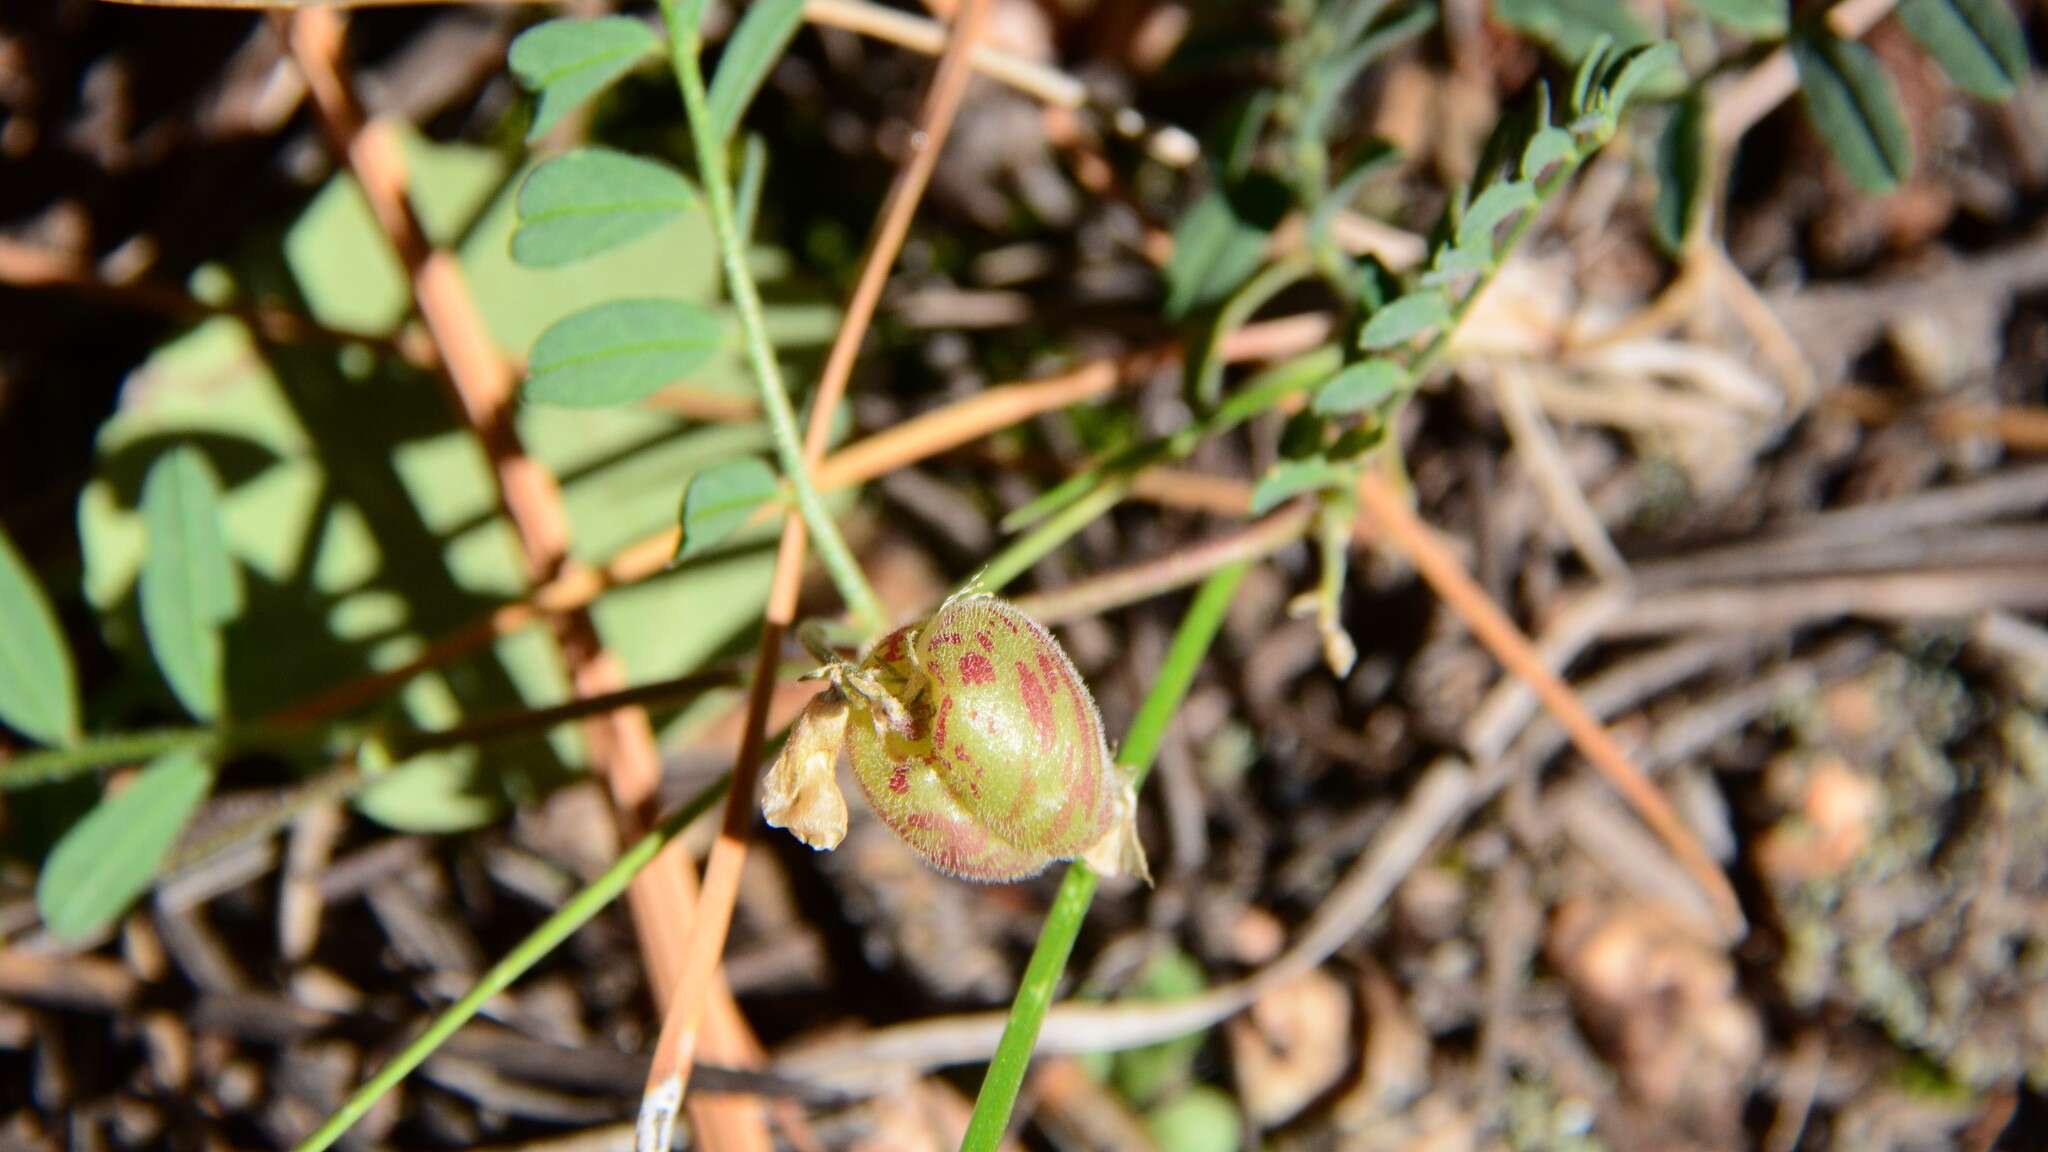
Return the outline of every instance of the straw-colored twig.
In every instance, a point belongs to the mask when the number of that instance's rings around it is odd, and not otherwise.
[[[1694,877],[1732,938],[1744,932],[1744,918],[1732,887],[1713,859],[1661,794],[1634,766],[1624,751],[1516,626],[1468,574],[1437,534],[1420,520],[1387,481],[1370,472],[1362,478],[1357,490],[1362,513],[1359,530],[1367,538],[1387,538],[1401,551],[1444,602],[1510,672],[1528,682],[1583,755],[1629,803]]]
[[[1604,581],[1626,581],[1629,568],[1570,470],[1553,428],[1543,417],[1520,366],[1505,360],[1494,363],[1492,375],[1498,407],[1517,454],[1571,543],[1589,569]]]
[[[1300,540],[1314,519],[1313,501],[1296,501],[1246,526],[1216,538],[1179,547],[1168,555],[1118,568],[1066,586],[1016,598],[1018,608],[1045,625],[1091,617],[1201,581],[1215,571],[1235,563],[1263,559]]]
[[[825,459],[812,474],[821,493],[852,487],[952,450],[1045,413],[1108,394],[1177,361],[1177,349],[1167,346],[1128,356],[1098,358],[1048,378],[994,387],[862,439]],[[672,526],[622,549],[600,569],[573,566],[522,601],[501,606],[487,616],[431,642],[418,656],[402,665],[355,678],[299,702],[272,719],[282,723],[307,723],[352,711],[385,696],[423,672],[446,665],[551,616],[580,610],[608,591],[658,575],[670,566],[680,531]],[[1163,469],[1141,473],[1134,479],[1133,496],[1150,502],[1238,516],[1249,514],[1248,487],[1211,477],[1193,477]],[[1331,323],[1325,315],[1305,314],[1248,325],[1223,343],[1223,356],[1230,362],[1285,356],[1312,346],[1327,336]],[[775,512],[760,512],[758,522],[765,523]]]
[[[496,474],[501,502],[515,529],[531,580],[553,579],[567,567],[568,523],[556,482],[543,466],[524,452],[511,419],[512,371],[497,352],[453,253],[431,246],[407,198],[408,177],[394,124],[366,121],[340,66],[343,21],[331,11],[316,10],[281,19],[288,49],[306,78],[325,132],[356,176],[377,219],[409,273],[415,298],[444,364],[452,401],[476,434]],[[679,955],[696,884],[683,851],[672,845],[632,883],[628,896],[644,959],[658,1002],[673,997],[680,979]],[[629,707],[584,722],[592,762],[607,781],[626,836],[642,833],[652,818],[661,767],[652,728],[644,709]],[[557,617],[557,636],[577,694],[596,695],[624,688],[623,673],[615,658],[604,650],[587,613],[571,612]],[[767,1150],[769,1140],[762,1111],[755,1101],[728,1099],[695,1105],[699,1136],[709,1148]],[[719,1003],[706,1048],[724,1063],[758,1063],[759,1051],[723,984],[695,992]]]

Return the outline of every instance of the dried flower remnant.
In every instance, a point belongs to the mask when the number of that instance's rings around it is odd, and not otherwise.
[[[887,635],[857,664],[830,657],[821,672],[833,686],[807,708],[763,784],[763,816],[816,849],[833,849],[846,834],[846,808],[834,774],[840,748],[848,750],[856,779],[878,814],[921,858],[944,873],[982,882],[1008,882],[1036,875],[1057,860],[1084,859],[1103,874],[1149,876],[1135,827],[1135,788],[1110,755],[1094,699],[1054,637],[1015,607],[985,594],[965,594],[950,599],[929,619]]]

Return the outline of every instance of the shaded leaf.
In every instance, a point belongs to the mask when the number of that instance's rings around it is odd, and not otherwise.
[[[1703,96],[1696,88],[1674,107],[1657,139],[1654,162],[1659,192],[1653,209],[1653,231],[1660,244],[1669,252],[1676,252],[1684,245],[1707,191],[1704,185],[1707,171],[1706,106]]]
[[[1254,177],[1237,190],[1211,190],[1188,211],[1175,231],[1173,253],[1164,273],[1167,285],[1166,314],[1174,320],[1228,297],[1257,270],[1265,255],[1270,232],[1284,214],[1289,200],[1285,188],[1268,179]]]
[[[717,546],[746,524],[755,510],[776,498],[779,492],[778,476],[768,464],[750,455],[719,462],[693,475],[685,487],[680,514],[681,536],[675,558],[681,560]]]
[[[75,669],[58,620],[33,575],[4,532],[0,530],[0,721],[39,743],[59,746],[75,740],[79,731],[79,710]]]
[[[1860,44],[1821,33],[1795,38],[1791,43],[1808,118],[1853,183],[1867,192],[1882,193],[1895,189],[1910,173],[1912,158],[1911,143],[1893,82],[1870,51]]]
[[[570,152],[539,165],[524,180],[517,195],[519,225],[510,242],[515,262],[534,268],[558,267],[619,247],[652,231],[690,208],[696,196],[685,177],[663,164],[605,149],[591,148]]]
[[[1116,1053],[1110,1062],[1115,1090],[1126,1101],[1140,1108],[1149,1105],[1193,1079],[1194,1062],[1205,1043],[1206,1031],[1196,1031],[1157,1043]],[[1178,948],[1166,948],[1147,960],[1133,987],[1125,994],[1128,1001],[1171,1001],[1197,996],[1208,988],[1201,962]],[[1179,1144],[1160,1146],[1179,1148]]]
[[[1789,25],[1789,16],[1785,0],[1689,0],[1693,7],[1710,20],[1753,38],[1762,39],[1775,39],[1783,36]]]
[[[1251,510],[1254,515],[1261,515],[1301,493],[1337,487],[1349,481],[1351,474],[1348,470],[1326,459],[1312,458],[1279,461],[1269,468],[1256,484],[1251,497]]]
[[[705,363],[720,347],[724,333],[718,317],[701,307],[673,300],[618,300],[574,313],[548,328],[535,343],[528,363],[529,377],[522,394],[529,402],[572,407],[602,407],[636,401],[680,380]]]
[[[1373,409],[1406,386],[1409,378],[1406,370],[1391,360],[1373,359],[1352,364],[1340,372],[1318,391],[1313,402],[1313,411],[1325,414],[1348,414]]]
[[[643,21],[626,17],[613,16],[594,19],[554,19],[528,29],[514,40],[508,52],[508,65],[523,88],[539,94],[540,101],[526,139],[535,140],[580,105],[661,49],[660,40]]]
[[[1369,351],[1382,351],[1404,344],[1423,332],[1444,326],[1452,318],[1448,299],[1441,292],[1431,289],[1425,289],[1400,297],[1373,313],[1366,323],[1360,337],[1360,346]]]
[[[2001,100],[2012,95],[2030,70],[2024,33],[2003,0],[1904,0],[1897,9],[1901,20],[1956,85],[1975,96]]]
[[[151,654],[183,706],[198,719],[212,721],[220,715],[223,703],[223,627],[239,613],[242,604],[240,578],[226,545],[220,514],[221,484],[203,455],[189,446],[179,446],[156,461],[145,480],[140,504],[146,539],[140,578],[140,612]]]
[[[358,793],[353,802],[359,811],[386,827],[403,832],[422,835],[447,835],[482,827],[503,818],[507,807],[500,780],[474,747],[421,754],[391,768]]]
[[[747,8],[732,35],[728,38],[709,88],[707,106],[714,137],[723,142],[731,137],[756,93],[802,23],[803,0],[754,0]]]
[[[36,885],[36,904],[46,927],[58,938],[70,941],[85,940],[110,925],[150,886],[160,864],[210,789],[215,773],[197,753],[182,751],[165,755],[137,774],[123,790],[99,804],[63,836],[47,859]]]
[[[1324,138],[1329,115],[1365,68],[1391,51],[1433,27],[1438,16],[1433,4],[1417,4],[1398,13],[1374,29],[1356,44],[1321,61],[1311,69],[1306,79],[1303,111],[1299,118],[1302,135],[1309,140],[1320,141]]]
[[[1651,40],[1650,31],[1622,0],[1494,0],[1493,12],[1501,22],[1552,49],[1562,60],[1582,61],[1604,34],[1613,44],[1635,44]]]

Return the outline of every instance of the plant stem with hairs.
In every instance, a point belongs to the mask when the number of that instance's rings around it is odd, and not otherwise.
[[[706,104],[707,96],[699,60],[703,45],[699,22],[703,4],[689,0],[662,0],[661,9],[669,29],[672,64],[681,90],[699,174],[730,297],[741,324],[747,361],[769,424],[781,469],[791,486],[800,516],[826,567],[855,620],[872,635],[886,628],[886,613],[834,521],[805,464],[802,437],[766,327],[760,295],[747,263],[727,169],[725,144],[717,138]]]
[[[1093,869],[1078,861],[1068,867],[1028,963],[998,1047],[982,1085],[961,1148],[963,1152],[994,1152],[1001,1142],[1030,1061],[1037,1037],[1099,882]],[[1178,710],[1222,624],[1227,608],[1249,566],[1241,561],[1214,573],[1202,585],[1178,628],[1158,676],[1128,730],[1119,758],[1138,788],[1149,771],[1170,720]]]

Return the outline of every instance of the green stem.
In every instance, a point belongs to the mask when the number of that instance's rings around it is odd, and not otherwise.
[[[989,572],[1003,571],[1007,574],[990,589],[1005,583],[1115,504],[1129,491],[1128,478],[1146,466],[1184,460],[1203,443],[1318,385],[1342,367],[1342,352],[1335,344],[1323,345],[1262,371],[1226,398],[1212,412],[1169,435],[1142,441],[1116,452],[1077,473],[1033,501],[1004,517],[1005,530],[1022,530],[1064,513],[1065,531],[1053,531],[1050,525],[1014,543],[988,565]],[[1080,518],[1069,511],[1076,502],[1098,500],[1093,514]],[[1013,552],[1030,557],[1017,565]],[[1103,495],[1106,490],[1115,492],[1114,501]]]
[[[630,847],[609,868],[539,926],[478,980],[469,992],[437,1016],[427,1029],[358,1089],[325,1123],[299,1146],[299,1152],[319,1152],[333,1144],[382,1097],[435,1052],[492,997],[506,989],[567,938],[625,891],[633,879],[685,828],[720,800],[729,782],[729,775],[705,789]]]
[[[993,1152],[1003,1139],[1039,1033],[1099,881],[1085,862],[1069,865],[1039,936],[980,1092],[961,1148],[962,1152]],[[1119,760],[1132,775],[1134,786],[1142,786],[1170,720],[1181,705],[1223,621],[1226,610],[1249,566],[1240,562],[1212,574],[1197,593],[1179,627],[1156,680],[1128,730]]]
[[[784,474],[792,485],[799,511],[822,560],[855,619],[873,636],[885,629],[888,616],[836,526],[805,465],[802,439],[767,331],[758,291],[746,262],[745,245],[737,223],[723,142],[717,138],[709,115],[699,59],[703,42],[697,20],[703,5],[685,0],[661,0],[660,6],[670,34],[671,61],[684,102],[698,170],[730,294],[741,323],[748,362],[758,388]]]
[[[1129,492],[1129,483],[1123,476],[1107,479],[1077,501],[1062,508],[1051,517],[1007,545],[985,565],[974,581],[979,591],[997,592],[1097,519],[1112,510]]]

